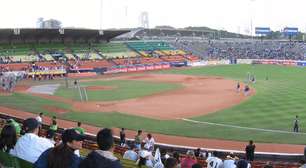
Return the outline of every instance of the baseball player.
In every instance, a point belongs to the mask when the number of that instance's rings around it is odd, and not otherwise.
[[[240,83],[238,81],[236,88],[236,89],[239,94],[240,91],[240,87],[241,89]]]
[[[246,96],[250,95],[249,94],[250,89],[248,85],[245,85],[244,91],[244,95]]]

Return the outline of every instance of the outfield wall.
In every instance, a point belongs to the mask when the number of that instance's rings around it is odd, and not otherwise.
[[[237,64],[261,64],[276,65],[293,66],[306,66],[306,61],[290,60],[285,60],[267,59],[237,59]],[[203,61],[188,63],[188,66],[196,67],[197,66],[217,65],[226,65],[231,64],[230,60],[213,60],[209,61]]]
[[[162,64],[157,64],[141,65],[124,66],[117,66],[110,68],[105,72],[103,73],[106,74],[119,73],[136,72],[146,71],[157,70],[168,69],[172,66],[168,63],[160,63]]]

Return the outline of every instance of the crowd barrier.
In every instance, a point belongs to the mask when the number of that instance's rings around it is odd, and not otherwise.
[[[68,77],[70,78],[74,78],[87,77],[94,77],[98,74],[94,72],[84,72],[82,73],[68,73]]]
[[[283,60],[265,59],[237,59],[237,64],[266,64],[275,65],[294,66],[306,66],[306,61],[290,60]],[[187,65],[188,66],[195,67],[199,66],[216,65],[224,65],[231,64],[230,60],[211,60],[207,61],[188,62]]]
[[[37,75],[62,75],[66,74],[66,70],[64,69],[60,70],[45,70],[32,72],[28,72],[27,74],[28,76]]]
[[[278,65],[293,66],[297,66],[299,61],[293,60],[282,60],[266,59],[257,59],[253,60],[253,63],[256,64],[263,64]]]
[[[203,61],[192,62],[188,62],[187,65],[190,66],[195,67],[200,66],[215,65],[226,65],[230,64],[230,60],[211,60],[205,61],[201,60]]]
[[[124,66],[115,66],[111,68],[110,68],[105,72],[103,73],[107,74],[118,73],[137,72],[146,71],[154,70],[169,69],[171,67],[169,63],[164,63],[162,64],[157,64],[141,65]]]
[[[254,60],[255,59],[237,59],[237,64],[252,64]]]

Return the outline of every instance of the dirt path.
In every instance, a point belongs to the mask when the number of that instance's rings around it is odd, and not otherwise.
[[[54,96],[47,95],[35,94],[37,96],[58,101],[59,100],[71,105],[75,111],[86,112],[111,112],[116,111],[133,115],[162,120],[171,120],[181,118],[188,118],[207,114],[224,109],[229,108],[240,103],[248,98],[241,93],[237,94],[235,90],[236,82],[218,77],[199,77],[184,75],[170,75],[144,74],[146,75],[130,76],[122,76],[110,78],[106,80],[134,80],[156,82],[178,83],[183,85],[183,88],[134,99],[106,102],[100,101],[80,102]],[[104,78],[99,80],[105,80]]]
[[[154,138],[160,143],[164,143],[174,145],[197,147],[217,149],[236,150],[240,151],[244,149],[246,142],[228,141],[226,140],[208,139],[192,138],[173,136],[158,134],[153,134]],[[256,151],[259,152],[287,153],[294,153],[303,154],[304,145],[300,145],[278,144],[256,143]],[[20,118],[36,117],[35,114],[30,113],[3,107],[0,107],[0,112],[6,114]],[[63,128],[70,128],[75,127],[76,124],[77,123],[63,120],[58,120],[59,126]],[[96,134],[100,128],[84,124],[83,126],[88,133]],[[132,131],[127,131],[127,138],[133,138],[136,132]],[[43,117],[43,122],[47,124],[51,124],[51,119],[47,117]],[[119,129],[113,128],[116,135],[119,135]]]

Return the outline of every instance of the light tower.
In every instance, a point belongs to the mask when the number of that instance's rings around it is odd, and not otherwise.
[[[141,27],[145,28],[149,28],[149,17],[148,12],[144,11],[145,12],[141,12],[140,17],[140,21]]]
[[[251,7],[250,12],[250,30],[251,28],[250,34],[253,40],[253,12],[254,14],[253,7],[253,3],[257,0],[250,0],[250,9]]]

